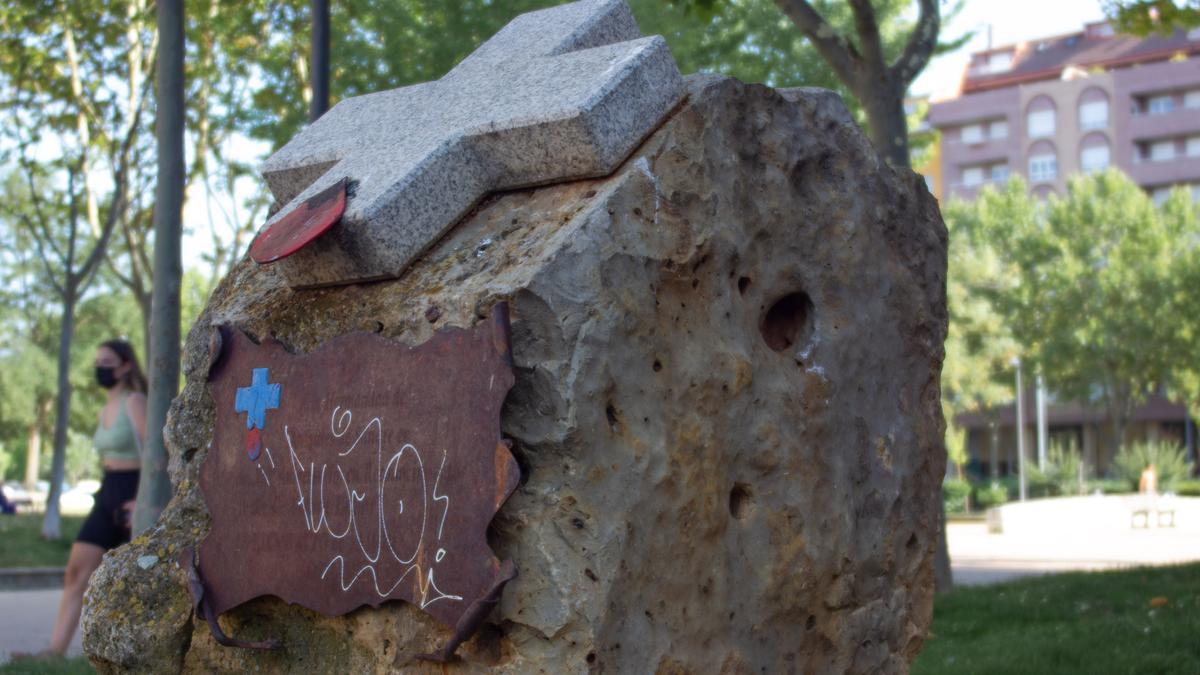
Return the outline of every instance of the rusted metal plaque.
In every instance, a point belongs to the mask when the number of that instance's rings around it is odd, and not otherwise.
[[[279,221],[259,234],[251,244],[250,254],[255,263],[266,264],[287,257],[321,235],[340,220],[345,210],[349,183],[348,178],[344,178],[309,199]]]
[[[472,330],[446,329],[418,347],[408,347],[365,332],[341,336],[306,355],[292,355],[273,339],[257,345],[239,331],[225,329],[209,382],[217,413],[214,438],[199,481],[212,518],[212,530],[199,547],[198,567],[208,608],[218,614],[257,596],[272,595],[331,616],[394,599],[409,601],[448,626],[456,627],[474,604],[490,601],[508,577],[486,542],[487,525],[518,483],[519,468],[499,433],[500,406],[513,383],[507,309],[502,303]]]

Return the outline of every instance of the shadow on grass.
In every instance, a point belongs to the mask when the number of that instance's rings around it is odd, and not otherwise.
[[[961,588],[935,600],[932,634],[911,670],[916,675],[975,673],[1065,674],[1124,673],[1200,673],[1200,563],[1109,572],[1067,573],[1019,580],[999,585]]]

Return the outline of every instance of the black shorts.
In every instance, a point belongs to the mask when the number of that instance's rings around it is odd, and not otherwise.
[[[136,498],[140,469],[122,471],[105,471],[99,491],[94,495],[94,504],[75,541],[90,543],[109,550],[130,541],[129,512],[124,510],[123,504]]]

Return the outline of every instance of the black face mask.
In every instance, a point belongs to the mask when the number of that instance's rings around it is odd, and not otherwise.
[[[115,386],[118,382],[113,367],[99,366],[95,366],[95,375],[97,383],[105,389],[109,389]]]

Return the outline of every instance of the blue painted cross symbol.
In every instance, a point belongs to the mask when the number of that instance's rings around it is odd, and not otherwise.
[[[235,400],[235,412],[247,412],[247,429],[264,429],[266,410],[279,408],[281,387],[280,383],[268,384],[268,368],[255,368],[252,372],[252,382],[250,387],[238,388]]]

